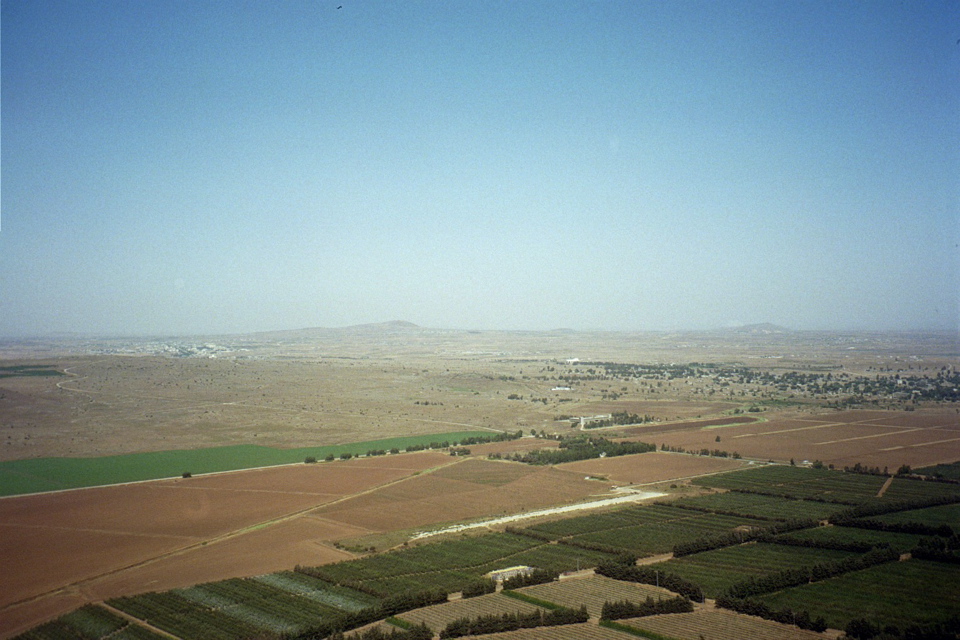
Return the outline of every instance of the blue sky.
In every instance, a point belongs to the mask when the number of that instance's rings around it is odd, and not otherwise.
[[[0,336],[62,332],[152,335],[240,332],[406,320],[428,327],[482,329],[702,329],[768,321],[799,329],[958,329],[960,312],[960,4],[953,2],[381,2],[350,0],[279,2],[141,2],[2,0],[2,223],[0,231]]]

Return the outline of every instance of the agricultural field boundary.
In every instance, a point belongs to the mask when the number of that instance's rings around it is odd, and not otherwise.
[[[338,445],[284,449],[253,445],[240,445],[189,450],[176,450],[87,458],[39,458],[0,462],[0,498],[5,497],[174,478],[187,473],[194,475],[246,470],[258,468],[303,463],[308,458],[322,461],[329,456],[339,457],[348,454],[352,456],[364,455],[369,451],[403,450],[411,446],[428,446],[432,443],[445,442],[453,443],[467,438],[490,437],[491,433],[483,431],[468,431],[378,440]]]

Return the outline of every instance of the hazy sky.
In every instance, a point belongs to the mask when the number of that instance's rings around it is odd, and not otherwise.
[[[401,319],[430,327],[490,329],[697,329],[768,321],[799,329],[958,328],[960,315],[960,2],[754,2],[308,1],[282,2],[2,0],[2,228],[0,232],[0,336],[69,331],[118,334],[217,333],[345,325]]]

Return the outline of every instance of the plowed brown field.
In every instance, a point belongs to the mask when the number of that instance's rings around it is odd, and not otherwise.
[[[434,467],[452,463],[450,456],[435,451],[313,465],[287,466],[202,477],[132,484],[0,499],[0,566],[4,567],[4,580],[0,582],[0,637],[28,627],[13,621],[43,622],[27,612],[61,613],[78,605],[75,599],[64,594],[80,593],[83,601],[216,579],[288,569],[298,563],[314,564],[342,559],[346,555],[330,546],[330,541],[366,532],[352,525],[319,519],[301,519],[313,508],[377,489]]]
[[[856,411],[817,415],[807,419],[774,419],[766,422],[704,430],[700,429],[667,433],[658,436],[657,442],[693,450],[718,448],[739,453],[748,458],[778,460],[819,460],[838,467],[851,466],[858,463],[895,469],[904,464],[916,467],[960,460],[960,417],[951,409],[920,412]],[[721,436],[721,443],[716,442],[716,436]]]
[[[674,480],[735,469],[746,464],[739,460],[674,454],[670,453],[652,452],[627,456],[587,460],[559,465],[559,468],[580,474],[601,475],[616,483],[644,484]]]

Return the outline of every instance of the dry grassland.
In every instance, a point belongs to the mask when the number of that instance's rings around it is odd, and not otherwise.
[[[586,416],[624,411],[675,422],[597,431],[598,437],[629,431],[631,438],[693,449],[723,449],[749,458],[897,467],[960,461],[960,415],[953,406],[918,406],[916,411],[827,411],[823,406],[836,397],[791,397],[789,410],[773,389],[729,384],[712,378],[648,380],[606,378],[568,360],[654,364],[716,362],[768,371],[829,371],[874,376],[877,371],[913,373],[960,366],[954,336],[795,334],[585,334],[570,332],[446,332],[390,325],[382,327],[209,339],[226,346],[216,359],[155,356],[162,345],[115,341],[0,346],[3,365],[50,364],[64,376],[0,377],[0,460],[98,455],[244,444],[291,447],[352,443],[384,438],[469,430],[579,433],[559,416]],[[470,460],[433,452],[259,470],[0,500],[0,637],[6,637],[92,600],[338,560],[349,555],[333,544],[380,535],[400,539],[416,529],[567,504],[609,492],[611,482],[639,484],[670,481],[737,466],[732,460],[661,454],[587,461],[551,468],[485,460],[486,456],[557,446],[556,441],[526,438],[517,441],[473,446]],[[590,625],[492,635],[500,639],[620,638],[622,634]],[[731,426],[729,411],[773,399],[758,415],[764,421]],[[607,476],[609,482],[586,481],[585,475]]]

